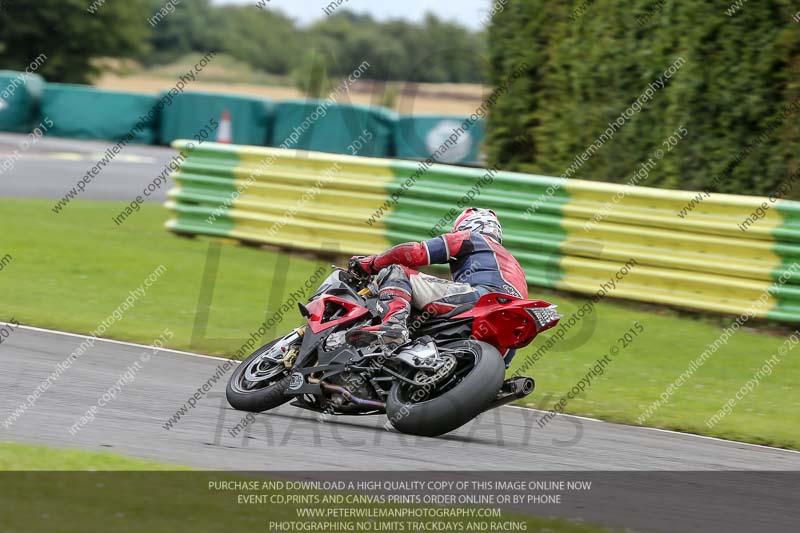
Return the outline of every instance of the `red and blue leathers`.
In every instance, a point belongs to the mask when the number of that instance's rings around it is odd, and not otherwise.
[[[424,242],[400,244],[371,259],[371,271],[376,272],[392,265],[400,265],[409,268],[405,271],[411,275],[419,274],[409,269],[434,264],[449,264],[453,282],[468,285],[480,293],[493,292],[500,292],[518,297],[527,297],[527,285],[522,268],[513,256],[502,246],[489,237],[476,232],[461,231],[444,234]]]
[[[466,230],[444,234],[426,241],[400,244],[379,255],[361,259],[362,264],[370,273],[378,273],[378,283],[382,297],[386,299],[389,306],[388,313],[392,315],[399,314],[404,320],[407,315],[408,301],[415,308],[432,315],[458,314],[472,307],[482,295],[491,292],[498,292],[524,298],[528,295],[524,272],[515,258],[500,244],[487,235]],[[433,264],[450,264],[452,281],[442,279],[419,272],[413,269]],[[506,363],[514,355],[511,351],[506,356]]]

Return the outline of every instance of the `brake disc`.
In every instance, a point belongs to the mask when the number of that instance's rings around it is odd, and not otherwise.
[[[444,364],[435,372],[431,373],[421,370],[417,371],[413,376],[413,380],[424,385],[433,385],[445,379],[452,372],[455,367],[457,362],[455,357],[453,355],[445,354],[439,356],[444,360]]]

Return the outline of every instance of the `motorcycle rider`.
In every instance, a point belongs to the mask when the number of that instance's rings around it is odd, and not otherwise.
[[[354,258],[368,274],[378,274],[380,324],[351,330],[346,338],[354,345],[363,346],[378,341],[400,345],[409,341],[408,321],[411,306],[430,315],[438,316],[459,314],[473,307],[480,297],[490,292],[498,292],[521,298],[527,298],[527,283],[521,266],[502,244],[502,229],[495,212],[489,209],[467,208],[456,218],[451,232],[426,241],[399,244],[380,254]],[[450,265],[452,281],[443,279],[413,270],[417,267],[445,263]],[[506,358],[507,364],[514,353],[509,353]]]

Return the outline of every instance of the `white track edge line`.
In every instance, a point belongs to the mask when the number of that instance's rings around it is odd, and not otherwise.
[[[625,427],[673,434],[721,442],[723,443],[757,447],[776,451],[796,453],[800,454],[800,451],[789,449],[738,441],[703,435],[672,430],[668,429],[634,425],[617,422],[612,422],[599,419],[569,414],[558,414],[559,417],[566,417],[600,423],[607,424],[613,424]],[[524,406],[506,405],[505,407],[516,409],[523,409],[543,413],[550,412]]]
[[[85,339],[90,338],[94,338],[95,340],[114,344],[131,346],[146,349],[166,352],[200,358],[224,361],[232,361],[236,363],[240,362],[233,359],[223,357],[206,355],[165,348],[158,348],[153,346],[130,342],[98,337],[93,337],[89,335],[79,334],[24,325],[17,326],[14,324],[0,321],[0,325],[4,325],[13,326],[17,328],[54,334]]]
[[[800,451],[725,439],[666,429],[610,422],[598,419],[569,414],[558,414],[562,416],[606,424],[613,424],[627,427],[668,433],[732,444],[749,446],[784,452],[800,453]],[[241,362],[226,358],[193,353],[166,348],[158,348],[137,343],[94,337],[97,340],[114,344],[132,346],[200,358],[215,360]],[[80,338],[94,338],[90,336],[24,325],[17,325],[0,321],[0,324],[18,327],[23,329]],[[547,413],[545,411],[524,406],[507,405],[503,407],[515,409],[523,409],[536,412]]]

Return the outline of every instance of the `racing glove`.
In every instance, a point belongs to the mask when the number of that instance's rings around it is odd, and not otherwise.
[[[352,256],[351,261],[359,264],[359,265],[366,273],[371,275],[376,273],[374,266],[374,262],[376,257],[374,254],[369,256]]]

